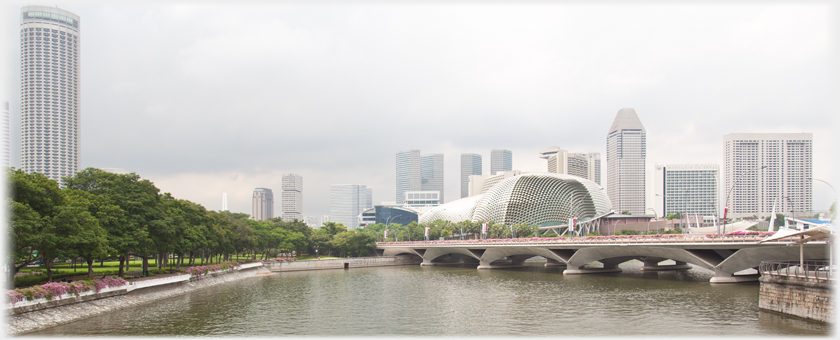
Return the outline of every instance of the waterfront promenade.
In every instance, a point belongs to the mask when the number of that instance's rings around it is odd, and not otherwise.
[[[771,242],[758,243],[766,237],[765,233],[750,234],[712,235],[629,235],[545,238],[455,240],[397,242],[377,242],[376,253],[383,256],[412,255],[420,257],[423,265],[440,265],[456,263],[478,263],[478,269],[502,268],[523,265],[523,260],[539,255],[547,259],[547,266],[566,266],[565,274],[578,274],[620,272],[618,264],[635,259],[644,262],[643,270],[651,271],[688,269],[688,263],[716,272],[711,283],[728,283],[758,280],[758,275],[736,275],[736,273],[749,269],[757,269],[762,261],[790,261],[800,259],[800,247],[788,247],[794,239],[783,239]],[[829,250],[825,242],[812,242],[804,246],[802,256],[806,259],[827,259]],[[674,260],[674,265],[660,265],[665,260]],[[597,261],[601,265],[593,265]]]

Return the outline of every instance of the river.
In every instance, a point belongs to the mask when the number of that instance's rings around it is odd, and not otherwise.
[[[477,270],[474,266],[448,267],[405,266],[279,273],[274,275],[250,278],[219,285],[173,298],[115,312],[28,334],[36,336],[68,335],[145,336],[365,336],[369,335],[446,336],[468,335],[473,336],[709,336],[830,335],[832,326],[758,310],[759,284],[709,284],[712,273],[702,269],[674,272],[640,272],[641,262],[631,261],[621,265],[625,273],[563,276],[561,268],[543,268],[539,263],[516,269]]]

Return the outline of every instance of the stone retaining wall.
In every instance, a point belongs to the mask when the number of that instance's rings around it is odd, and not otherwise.
[[[101,296],[93,300],[17,314],[7,316],[6,328],[6,334],[13,335],[18,335],[75,321],[128,307],[140,305],[182,294],[214,285],[254,276],[259,273],[268,271],[261,267],[255,267],[221,273],[214,273],[187,281],[178,282],[147,288],[137,289],[121,295],[102,298]]]
[[[795,316],[807,319],[823,322],[834,322],[834,309],[831,289],[832,283],[826,280],[802,279],[780,276],[763,275],[760,279],[760,289],[759,308],[766,310]]]
[[[419,257],[403,256],[379,256],[377,257],[367,257],[349,258],[299,261],[290,262],[268,261],[263,261],[263,266],[269,270],[274,272],[287,271],[314,270],[325,269],[333,269],[369,267],[420,264]]]

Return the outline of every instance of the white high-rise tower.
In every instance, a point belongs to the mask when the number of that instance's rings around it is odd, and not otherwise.
[[[51,179],[61,182],[61,177],[73,176],[80,169],[80,105],[79,101],[80,79],[79,67],[80,59],[80,27],[79,16],[67,11],[53,7],[43,6],[26,6],[21,9],[21,28],[20,32],[21,62],[21,167],[24,171],[41,173]]]
[[[813,161],[812,155],[813,149],[811,133],[732,133],[724,136],[724,173],[722,199],[729,208],[727,217],[746,217],[755,215],[761,219],[771,215],[775,205],[775,212],[798,217],[813,214],[813,196],[812,183]]]
[[[631,108],[622,108],[617,114],[607,136],[607,192],[614,210],[619,213],[625,211],[634,214],[644,214],[646,206],[645,162],[646,158],[646,132],[636,112]]]
[[[303,222],[302,207],[303,203],[302,196],[303,185],[301,176],[296,174],[289,174],[282,177],[282,192],[281,201],[282,213],[281,217],[283,221],[292,221],[296,219]]]

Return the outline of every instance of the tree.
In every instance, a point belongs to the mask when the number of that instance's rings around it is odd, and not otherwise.
[[[58,183],[38,173],[27,174],[21,170],[10,169],[11,179],[11,192],[12,226],[11,234],[13,247],[14,265],[13,270],[9,271],[10,276],[8,282],[14,282],[12,276],[34,259],[35,252],[43,259],[46,268],[48,279],[51,279],[51,270],[52,262],[64,245],[65,239],[60,235],[55,233],[55,227],[53,223],[62,212],[66,213],[62,207],[65,202],[65,197],[59,188]]]
[[[166,238],[166,226],[162,219],[161,195],[153,183],[147,180],[141,180],[139,176],[133,173],[119,175],[92,168],[88,168],[71,177],[63,179],[67,188],[80,190],[105,197],[108,201],[123,210],[125,214],[120,222],[112,225],[117,229],[107,230],[110,238],[117,241],[110,246],[119,253],[120,267],[119,275],[124,276],[123,264],[127,264],[128,256],[132,254],[140,256],[143,262],[143,272],[148,274],[148,257],[158,250],[156,242]]]
[[[76,228],[74,232],[70,232],[68,243],[68,254],[77,257],[82,257],[88,265],[88,278],[92,278],[93,274],[92,266],[95,259],[102,259],[108,255],[108,244],[107,233],[102,227],[96,216],[100,216],[107,223],[112,223],[114,214],[118,214],[119,208],[109,204],[98,196],[79,190],[65,189],[66,203],[65,207],[67,214],[60,215],[61,223],[66,224],[68,229]],[[68,222],[77,224],[71,226]]]

